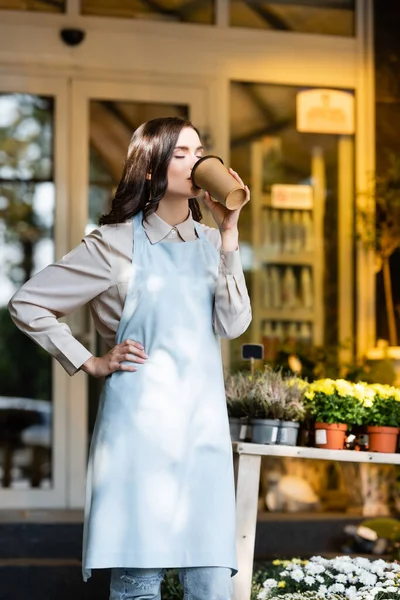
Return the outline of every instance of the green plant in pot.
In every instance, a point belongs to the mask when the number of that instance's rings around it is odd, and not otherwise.
[[[366,398],[364,405],[363,424],[366,425],[369,438],[369,447],[370,451],[374,451],[392,453],[396,452],[400,425],[400,389],[388,385],[374,384],[369,385],[365,384],[366,392]]]
[[[315,442],[318,447],[328,449],[343,449],[347,430],[353,426],[362,424],[364,412],[365,388],[363,384],[353,383],[343,380],[322,379],[311,383],[305,393],[305,397],[308,413],[315,423]]]
[[[266,444],[280,443],[290,445],[296,445],[299,427],[299,423],[305,416],[304,394],[306,383],[296,377],[285,377],[281,370],[276,370],[266,367],[264,371],[255,378],[253,390],[248,404],[250,423],[252,430],[252,442]]]
[[[225,379],[225,390],[229,420],[230,432],[232,441],[238,441],[245,437],[247,423],[248,419],[250,399],[253,393],[254,379],[249,372],[242,372],[240,371],[233,374],[229,374]]]

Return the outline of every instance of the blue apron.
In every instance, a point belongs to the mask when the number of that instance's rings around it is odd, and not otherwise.
[[[142,212],[133,218],[134,244],[131,276],[123,312],[116,336],[117,344],[129,339],[142,343],[149,358],[136,372],[117,371],[106,379],[101,399],[89,457],[83,550],[83,575],[85,580],[90,577],[91,569],[112,567],[151,568],[219,566],[237,570],[235,543],[235,504],[232,453],[227,414],[219,337],[213,331],[213,310],[219,261],[219,253],[204,234],[199,224],[195,223],[198,240],[181,243],[162,242],[150,244],[142,224]]]

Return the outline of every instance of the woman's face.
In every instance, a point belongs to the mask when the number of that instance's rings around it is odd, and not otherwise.
[[[167,191],[166,195],[173,197],[181,197],[186,199],[198,196],[202,192],[198,188],[194,187],[191,180],[191,172],[194,165],[204,154],[204,149],[195,130],[190,127],[184,127],[180,133],[167,171],[168,183]]]

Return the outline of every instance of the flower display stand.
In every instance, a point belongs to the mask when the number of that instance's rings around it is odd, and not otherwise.
[[[251,592],[254,551],[258,505],[258,497],[262,456],[270,456],[313,459],[355,463],[384,464],[393,464],[400,465],[400,454],[360,452],[352,450],[330,450],[315,448],[277,445],[264,445],[251,443],[235,442],[233,446],[235,465],[236,487],[236,533],[239,573],[233,578],[234,600],[250,600]]]

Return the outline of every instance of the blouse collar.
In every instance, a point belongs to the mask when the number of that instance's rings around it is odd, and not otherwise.
[[[143,224],[146,234],[152,244],[157,243],[170,236],[173,230],[177,231],[180,237],[185,241],[193,241],[197,237],[191,210],[189,209],[188,217],[182,223],[172,226],[159,217],[156,212],[152,213]]]

